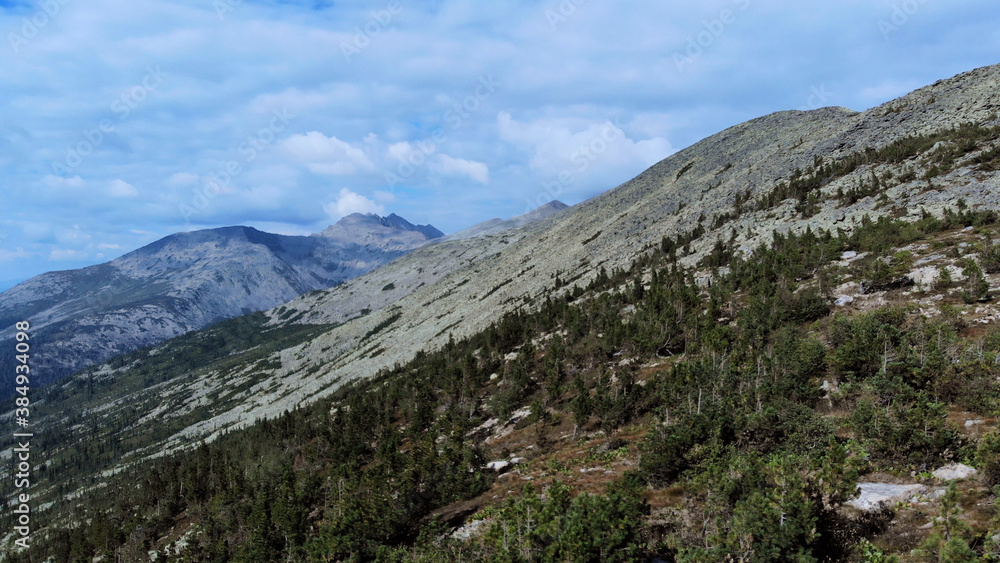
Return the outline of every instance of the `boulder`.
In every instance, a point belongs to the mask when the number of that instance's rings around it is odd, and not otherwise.
[[[498,461],[493,461],[486,464],[486,468],[493,471],[497,472],[501,472],[508,468],[511,464],[510,462],[503,460],[496,460]]]
[[[953,463],[942,467],[932,472],[933,476],[938,479],[945,481],[967,479],[975,476],[977,473],[976,469],[966,465],[958,463]]]
[[[858,497],[847,502],[848,505],[865,512],[877,510],[884,506],[891,506],[898,502],[906,500],[921,493],[925,487],[919,484],[907,485],[901,485],[882,483],[858,483],[860,493]]]
[[[835,303],[835,305],[840,307],[845,306],[854,302],[854,297],[849,295],[839,296]]]

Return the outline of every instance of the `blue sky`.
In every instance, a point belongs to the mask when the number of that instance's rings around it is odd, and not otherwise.
[[[0,0],[0,188],[6,196],[0,220],[0,289],[42,272],[103,262],[176,231],[239,224],[287,234],[315,233],[348,212],[392,213],[451,232],[489,218],[514,216],[555,197],[571,205],[618,185],[664,157],[728,126],[774,111],[837,105],[861,111],[941,78],[1000,61],[1000,18],[993,2],[935,0],[814,2],[727,0],[682,3],[580,0],[474,2],[465,0],[346,2],[315,0],[200,0],[196,1],[46,0],[39,2]]]

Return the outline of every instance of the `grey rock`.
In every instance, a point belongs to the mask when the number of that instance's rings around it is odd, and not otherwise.
[[[837,298],[835,305],[840,307],[848,305],[855,301],[854,297],[849,295],[845,295]]]
[[[859,491],[859,496],[847,502],[848,505],[862,511],[870,511],[877,510],[885,506],[890,507],[894,504],[905,500],[924,491],[925,487],[919,484],[907,485],[902,485],[882,483],[858,483]]]
[[[977,470],[967,465],[959,463],[953,463],[942,467],[932,472],[933,476],[940,480],[946,481],[967,479],[973,477],[977,474]]]
[[[511,462],[504,460],[498,460],[487,463],[485,467],[488,469],[499,473],[502,472],[512,465]]]
[[[490,522],[490,520],[482,519],[466,523],[454,531],[451,536],[452,538],[460,540],[468,540],[484,533]]]

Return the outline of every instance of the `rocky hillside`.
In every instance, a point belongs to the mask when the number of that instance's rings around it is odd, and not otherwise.
[[[458,240],[489,235],[512,229],[519,228],[545,218],[569,207],[558,200],[554,200],[527,213],[507,220],[496,218],[485,221],[448,236],[443,240]]]
[[[432,286],[452,273],[465,270],[471,265],[496,255],[514,240],[519,240],[533,232],[522,228],[537,223],[547,221],[569,207],[561,202],[554,200],[526,214],[505,220],[492,219],[436,240],[412,254],[398,260],[377,276],[363,278],[354,283],[349,282],[328,291],[309,293],[282,305],[272,312],[272,322],[277,325],[291,322],[315,324],[342,323],[377,310],[381,310],[423,288]]]
[[[175,447],[313,401],[351,380],[372,376],[379,370],[410,360],[419,350],[440,348],[449,340],[480,331],[505,312],[537,305],[592,280],[600,271],[629,266],[633,259],[660,246],[664,236],[684,239],[679,262],[692,266],[723,242],[744,253],[771,240],[774,233],[856,228],[865,215],[917,218],[923,213],[937,213],[961,200],[973,208],[1000,208],[1000,177],[994,171],[997,136],[983,128],[998,125],[1000,65],[966,72],[862,113],[839,108],[775,113],[732,127],[675,154],[622,185],[592,199],[522,227],[469,239],[444,241],[421,248],[392,263],[326,291],[311,292],[267,312],[272,328],[293,324],[338,325],[313,340],[274,354],[273,362],[253,372],[259,384],[240,401],[213,406],[207,419],[194,421],[170,440]],[[207,371],[157,391],[161,397],[222,396],[246,381],[243,372],[223,373]],[[104,366],[101,377],[116,378],[116,371]]]
[[[386,218],[353,213],[317,236],[303,237],[270,234],[248,227],[227,227],[172,235],[104,264],[76,270],[45,273],[0,293],[0,320],[8,328],[17,320],[30,320],[39,348],[46,351],[37,357],[43,382],[55,380],[80,368],[226,319],[273,307],[308,291],[328,288],[370,271],[444,234],[430,226],[415,226],[395,215]],[[11,327],[0,336],[9,340]],[[3,340],[5,350],[11,341]]]
[[[776,113],[727,129],[664,160],[632,180],[586,202],[516,229],[424,246],[402,258],[330,290],[312,292],[222,332],[206,331],[90,369],[54,390],[41,409],[52,414],[38,424],[64,429],[64,439],[86,439],[90,428],[102,428],[101,443],[130,443],[120,451],[101,450],[100,465],[108,471],[204,440],[210,442],[235,429],[327,398],[349,383],[393,370],[402,378],[411,359],[441,378],[460,377],[465,371],[446,370],[417,352],[442,350],[451,355],[455,341],[492,330],[489,381],[507,377],[520,353],[497,343],[521,341],[517,316],[508,335],[494,324],[513,311],[550,310],[562,303],[593,300],[603,316],[611,305],[598,293],[611,291],[616,319],[641,313],[642,289],[622,289],[648,284],[685,295],[689,306],[668,306],[680,320],[673,324],[639,324],[646,340],[629,348],[612,333],[588,329],[611,322],[584,315],[567,318],[581,332],[574,342],[582,355],[600,345],[608,370],[642,349],[642,361],[685,356],[684,341],[652,342],[650,334],[678,329],[703,336],[702,328],[723,341],[755,329],[736,320],[748,296],[716,295],[709,289],[749,283],[756,257],[772,242],[783,245],[778,255],[817,249],[791,276],[777,275],[770,292],[799,324],[823,318],[833,304],[879,306],[897,298],[909,282],[934,285],[933,276],[918,270],[928,264],[953,277],[973,279],[966,255],[937,256],[933,245],[905,250],[902,236],[890,237],[888,249],[851,235],[873,229],[873,218],[895,218],[914,225],[922,236],[938,235],[942,226],[934,222],[957,209],[969,214],[942,220],[950,228],[978,221],[976,213],[1000,209],[1000,89],[1000,67],[987,67],[944,80],[882,106],[860,113],[840,108]],[[536,411],[513,391],[509,404],[489,406],[481,431],[491,432],[521,408]],[[640,261],[650,254],[677,260],[670,284],[654,276]],[[249,336],[244,347],[213,356],[230,333],[273,334],[267,346]],[[464,404],[459,384],[449,379],[425,390],[442,394],[442,404]],[[851,260],[877,248],[880,254],[860,263],[853,277],[836,273],[835,259]],[[690,415],[706,387],[668,400],[685,404]],[[199,358],[186,368],[156,363],[180,355]],[[876,317],[891,330],[912,329],[900,319]],[[701,302],[712,306],[698,321],[686,317]],[[61,420],[71,401],[84,419]],[[994,311],[972,304],[969,313],[991,319]],[[722,349],[698,361],[726,363]],[[743,266],[734,282],[728,265],[738,257]],[[991,246],[988,232],[964,243]],[[459,360],[475,365],[477,349],[468,343],[470,356]],[[802,280],[809,280],[809,294],[793,293]],[[980,302],[979,288],[969,286],[971,303]],[[906,230],[896,223],[878,235]],[[576,368],[595,370],[592,358]],[[831,276],[819,276],[820,266],[833,269]],[[747,319],[764,313],[748,307]],[[765,332],[776,319],[761,319]],[[434,410],[418,412],[426,423]],[[810,405],[807,384],[801,405]],[[987,296],[996,279],[985,279]],[[628,278],[620,272],[638,263]],[[840,250],[863,249],[854,257]],[[859,341],[870,342],[858,325]],[[126,417],[116,405],[129,404]],[[936,450],[935,461],[948,459]],[[522,359],[534,366],[535,355]]]
[[[420,252],[436,254],[432,260],[461,260],[466,264],[442,276],[435,283],[417,282],[406,297],[359,310],[343,309],[344,291],[392,292],[425,267],[421,253],[353,280],[352,285],[302,297],[269,313],[274,322],[343,323],[328,333],[294,351],[273,377],[293,380],[296,373],[316,374],[283,388],[281,396],[268,396],[265,409],[246,405],[236,418],[249,419],[307,401],[344,382],[408,360],[417,350],[442,346],[450,336],[460,337],[480,330],[505,312],[557,295],[594,278],[600,270],[627,267],[634,258],[659,246],[663,237],[689,236],[680,262],[692,266],[721,243],[729,243],[744,253],[772,239],[772,233],[802,232],[808,229],[853,229],[865,215],[917,218],[923,212],[936,213],[960,200],[975,208],[1000,208],[1000,178],[992,169],[997,139],[984,129],[998,124],[1000,67],[993,66],[961,74],[862,113],[840,108],[775,113],[732,127],[675,154],[617,188],[534,224],[481,239],[490,249],[465,257],[466,248],[443,242]],[[550,292],[557,278],[562,289]]]
[[[778,235],[747,258],[725,244],[688,269],[678,263],[691,235],[669,238],[626,270],[601,271],[593,281],[532,310],[503,315],[483,331],[341,388],[312,404],[158,460],[160,441],[186,423],[254,395],[269,369],[288,358],[280,352],[316,338],[330,327],[294,324],[267,330],[261,313],[236,319],[134,354],[47,392],[40,412],[62,413],[69,428],[41,436],[49,483],[37,495],[54,503],[37,518],[47,526],[45,542],[16,562],[63,556],[179,561],[317,561],[340,560],[437,561],[785,561],[788,552],[808,561],[980,561],[1000,555],[1000,503],[989,487],[1000,484],[1000,367],[1000,316],[995,305],[1000,282],[1000,212],[956,207],[909,222],[899,219],[864,220],[852,231]],[[162,391],[200,369],[233,382],[226,394],[202,385],[194,395],[141,403],[143,389]],[[83,488],[65,497],[54,485],[76,475]],[[154,457],[96,476],[108,461]],[[126,407],[108,402],[111,388],[133,392]],[[74,442],[77,427],[90,435]]]

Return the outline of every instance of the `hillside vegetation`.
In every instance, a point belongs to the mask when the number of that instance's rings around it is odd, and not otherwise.
[[[34,416],[46,460],[37,473],[34,548],[6,554],[9,561],[489,561],[910,561],[1000,561],[1000,519],[994,487],[1000,484],[1000,308],[995,303],[1000,284],[999,66],[972,71],[862,113],[839,108],[773,114],[730,128],[674,155],[614,190],[525,227],[426,247],[330,290],[308,293],[267,313],[247,316],[93,367],[39,394]]]
[[[953,410],[993,418],[1000,407],[1000,330],[969,325],[991,296],[989,286],[977,293],[980,280],[997,270],[997,213],[952,210],[911,223],[888,219],[865,222],[851,234],[823,232],[781,235],[746,259],[723,248],[692,269],[677,265],[685,238],[668,239],[629,269],[606,273],[533,311],[508,314],[487,330],[341,390],[330,398],[166,459],[135,466],[54,519],[38,549],[9,559],[23,562],[54,554],[56,561],[88,561],[96,555],[138,560],[154,549],[168,561],[469,561],[631,561],[659,552],[684,561],[839,561],[883,551],[937,561],[941,553],[966,553],[968,560],[997,552],[989,486],[1000,484],[1000,437],[992,430],[973,438],[951,420]],[[843,506],[855,493],[859,475],[878,473],[907,477],[955,459],[978,466],[983,480],[950,490],[950,515],[922,534],[911,534],[891,509],[863,515]],[[834,289],[852,281],[874,284],[882,264],[903,273],[924,255],[964,266],[965,278],[880,293],[884,304],[832,312]],[[470,540],[451,537],[452,527],[478,521]],[[522,457],[503,474],[487,468],[487,461]],[[921,311],[919,300],[939,297],[937,311]],[[867,254],[849,264],[839,259],[846,250]],[[695,272],[708,274],[712,283],[696,283]]]

